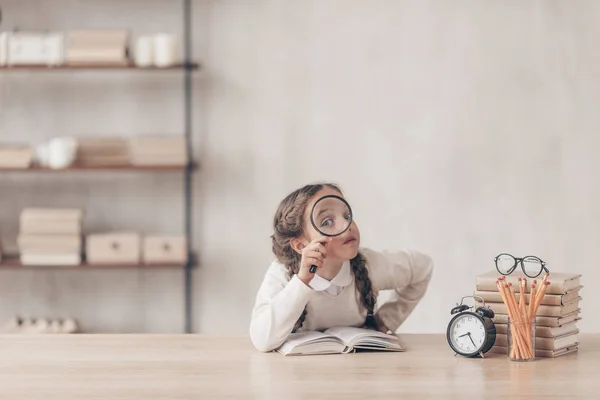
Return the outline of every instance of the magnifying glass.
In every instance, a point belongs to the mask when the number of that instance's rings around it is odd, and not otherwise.
[[[311,223],[315,230],[324,236],[331,237],[339,236],[349,229],[353,220],[351,207],[345,199],[336,195],[327,195],[320,198],[312,207],[310,218]],[[317,265],[312,265],[310,269],[310,273],[315,273],[317,269]]]

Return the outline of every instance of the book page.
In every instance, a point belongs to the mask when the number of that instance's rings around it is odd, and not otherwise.
[[[298,354],[324,354],[341,353],[345,351],[346,346],[341,340],[336,337],[319,332],[312,331],[290,334],[288,338],[277,350],[280,353],[285,355]]]
[[[349,346],[354,346],[363,339],[369,339],[364,342],[376,342],[384,347],[387,343],[392,344],[397,344],[399,339],[395,336],[386,334],[382,332],[364,328],[348,327],[334,327],[325,331],[326,334],[337,337]],[[380,339],[378,340],[372,340],[374,339]]]
[[[567,347],[571,347],[577,344],[578,342],[578,334],[576,333],[572,334],[558,338],[555,338],[553,345],[552,350],[562,349]]]
[[[289,335],[285,343],[289,346],[295,347],[306,344],[317,342],[324,340],[331,340],[335,341],[337,338],[333,338],[329,335],[316,331],[306,331],[308,332],[293,333]]]
[[[560,326],[552,328],[547,328],[550,330],[551,336],[552,337],[559,337],[568,335],[574,333],[578,332],[578,330],[577,325],[575,321]]]

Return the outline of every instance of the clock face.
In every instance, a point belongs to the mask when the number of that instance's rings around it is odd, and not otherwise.
[[[448,332],[450,340],[454,348],[454,350],[461,354],[473,354],[479,352],[484,345],[486,338],[486,329],[481,319],[474,315],[469,313],[463,313],[454,318]]]

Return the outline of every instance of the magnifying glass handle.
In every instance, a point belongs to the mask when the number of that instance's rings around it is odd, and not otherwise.
[[[310,266],[309,272],[314,274],[316,271],[318,267],[315,265],[311,265],[311,268]],[[325,242],[321,242],[321,243],[324,247],[326,244]]]

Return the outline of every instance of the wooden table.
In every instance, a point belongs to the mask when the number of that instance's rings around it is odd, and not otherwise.
[[[404,353],[360,353],[344,355],[285,357],[276,353],[258,353],[246,338],[217,338],[198,335],[0,335],[0,399],[84,399],[97,398],[120,399],[219,399],[223,398],[240,399],[405,399],[454,398],[459,399],[532,398],[559,399],[600,398],[600,335],[581,335],[580,352],[555,359],[540,359],[532,363],[509,362],[505,356],[492,354],[485,359],[467,359],[452,355],[443,335],[401,336],[402,343],[408,350]]]

